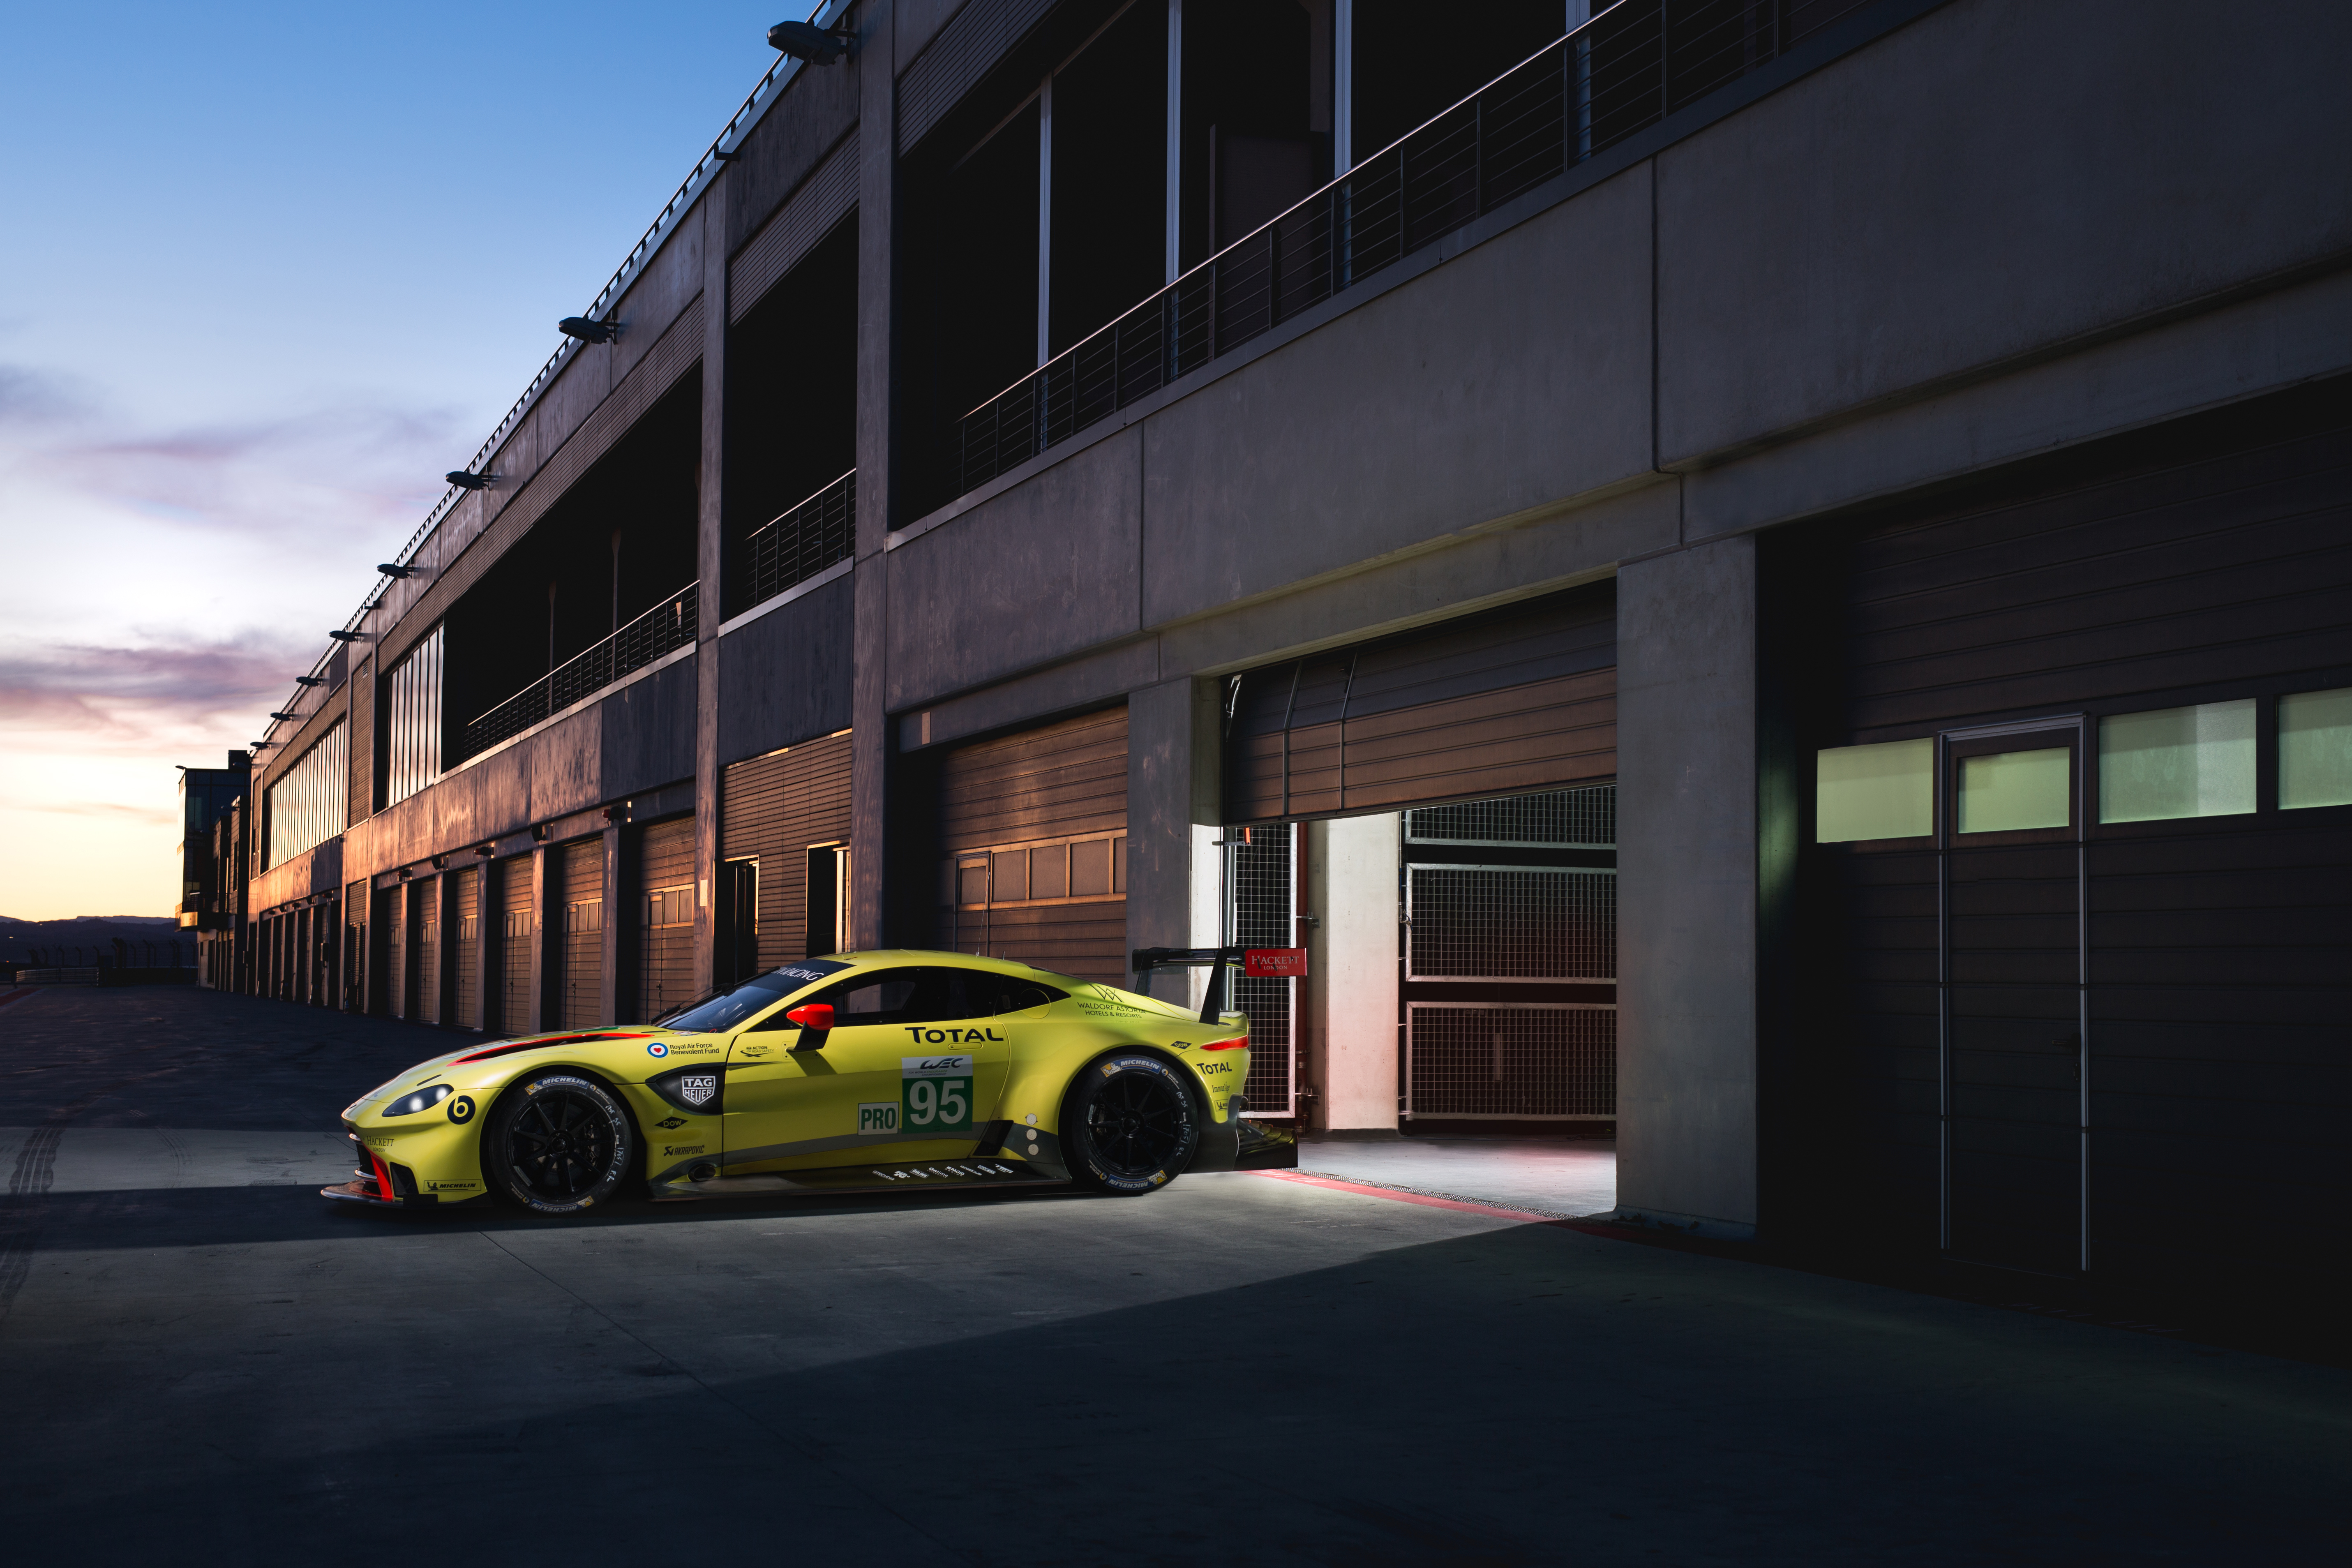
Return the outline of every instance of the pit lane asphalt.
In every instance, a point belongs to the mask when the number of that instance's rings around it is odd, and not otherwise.
[[[1634,1245],[1507,1216],[1251,1175],[1192,1176],[1140,1201],[1054,1193],[629,1206],[581,1224],[544,1225],[498,1213],[383,1214],[327,1205],[313,1191],[349,1163],[331,1133],[341,1104],[452,1037],[413,1026],[191,990],[53,990],[0,1012],[0,1169],[10,1172],[0,1269],[0,1536],[14,1561],[669,1563],[1085,1564],[1270,1563],[2342,1562],[2352,1373],[1780,1268]]]

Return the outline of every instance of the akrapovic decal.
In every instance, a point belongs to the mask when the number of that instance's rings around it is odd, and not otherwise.
[[[901,1130],[912,1136],[971,1131],[973,1124],[971,1100],[974,1058],[968,1054],[902,1058]]]

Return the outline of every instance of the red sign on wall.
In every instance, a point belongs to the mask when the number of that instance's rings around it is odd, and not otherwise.
[[[1307,973],[1306,950],[1302,948],[1250,948],[1244,951],[1244,972],[1245,975],[1260,977],[1292,978],[1304,977]]]

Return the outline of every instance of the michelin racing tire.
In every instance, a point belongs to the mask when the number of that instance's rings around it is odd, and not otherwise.
[[[617,1194],[638,1163],[638,1139],[628,1113],[606,1086],[580,1073],[558,1069],[541,1072],[511,1087],[495,1107],[483,1133],[482,1163],[490,1190],[515,1205],[545,1215],[571,1215],[606,1205]]]
[[[1164,1187],[1189,1165],[1198,1149],[1201,1136],[1199,1105],[1176,1067],[1155,1057],[1138,1053],[1112,1055],[1093,1062],[1080,1071],[1065,1101],[1060,1137],[1072,1178],[1079,1185],[1115,1195],[1140,1195]]]

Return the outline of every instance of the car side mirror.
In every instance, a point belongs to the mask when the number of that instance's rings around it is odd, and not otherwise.
[[[828,1004],[812,1004],[790,1010],[784,1015],[787,1020],[805,1030],[819,1032],[829,1031],[834,1026],[834,1007]]]

